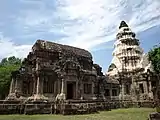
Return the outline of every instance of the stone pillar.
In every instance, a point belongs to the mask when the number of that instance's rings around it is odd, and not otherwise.
[[[66,96],[64,92],[65,86],[65,82],[63,78],[61,78],[61,83],[62,81],[61,88],[61,92],[59,96],[58,97],[59,100],[65,100],[66,98]]]
[[[7,98],[5,99],[8,100],[16,100],[17,98],[15,92],[15,81],[16,83],[15,78],[12,77],[11,85],[10,86],[10,90]]]
[[[112,84],[111,82],[109,92],[111,101],[112,99]]]
[[[40,93],[39,89],[40,91],[40,79],[38,75],[37,79],[36,92],[36,94],[39,94]]]
[[[93,96],[94,92],[94,83],[92,81],[92,86],[91,91],[92,89],[91,93]]]
[[[149,95],[150,99],[154,99],[152,89],[151,81],[149,81]]]
[[[37,81],[35,75],[33,78],[33,89],[32,94],[36,94],[36,87]]]
[[[41,99],[43,99],[44,98],[43,93],[43,81],[42,77],[45,77],[43,76],[42,76],[40,72],[39,73],[40,67],[40,60],[38,57],[36,60],[36,73],[37,71],[36,76],[35,78],[37,79],[35,79],[36,83],[35,89],[36,91],[34,95],[34,100]]]
[[[121,90],[122,88],[121,100],[124,100],[125,88],[124,83],[122,83],[122,87]]]
[[[61,89],[61,93],[64,94],[64,83],[65,85],[64,80],[62,77],[62,84]]]
[[[61,82],[59,78],[57,82],[58,82],[58,94],[60,94],[61,90]]]
[[[38,75],[37,79],[36,90],[36,94],[43,94],[43,76],[39,75]]]
[[[122,84],[120,84],[120,91],[119,96],[119,100],[122,100]]]
[[[9,94],[10,94],[15,92],[15,80],[12,76],[12,81],[11,82]]]
[[[41,75],[39,74],[38,73],[37,78],[35,89],[36,90],[34,96],[34,100],[44,100],[49,99],[43,96],[43,79]]]
[[[76,81],[75,92],[75,97],[77,100],[79,91],[78,88],[78,81]]]
[[[54,81],[54,96],[58,95],[57,94],[57,90],[56,92],[58,86],[57,85],[57,81]]]
[[[151,80],[150,82],[149,80],[149,92],[153,91],[152,90]]]
[[[19,79],[21,78],[19,76],[17,79],[16,77],[15,86],[15,92],[18,98],[19,96],[20,98],[20,96],[22,93],[22,85],[23,81]]]
[[[80,99],[83,99],[84,90],[83,85],[82,79],[81,78],[80,86],[79,90],[80,88]]]

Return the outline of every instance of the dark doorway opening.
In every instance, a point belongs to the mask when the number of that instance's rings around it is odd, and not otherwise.
[[[109,89],[106,89],[105,92],[105,96],[110,96],[110,92]]]
[[[128,94],[129,96],[130,92],[130,86],[128,85],[126,85],[126,94]]]
[[[68,83],[67,86],[67,99],[73,99],[73,83]]]

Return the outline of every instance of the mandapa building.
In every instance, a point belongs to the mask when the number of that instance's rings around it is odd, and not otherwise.
[[[148,61],[148,57],[146,53],[145,55],[140,45],[140,41],[136,38],[136,34],[132,31],[126,23],[125,21],[122,21],[119,26],[119,30],[116,36],[116,40],[114,44],[113,58],[110,66],[109,67],[108,71],[106,74],[109,78],[111,80],[118,80],[120,83],[119,99],[121,100],[138,101],[148,101],[153,100],[153,95],[154,90],[153,89],[156,85],[156,75],[154,75],[152,67],[151,62]]]
[[[12,72],[12,80],[9,94],[6,100],[12,100],[33,101],[47,101],[66,100],[70,99],[75,100],[87,100],[98,99],[97,97],[102,96],[99,87],[99,80],[104,79],[104,76],[99,65],[93,63],[92,59],[92,55],[87,51],[83,49],[78,48],[42,40],[37,40],[37,42],[33,45],[32,50],[24,61],[23,60],[22,66],[19,71]]]

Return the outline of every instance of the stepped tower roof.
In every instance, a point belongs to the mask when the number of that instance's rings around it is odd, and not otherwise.
[[[121,21],[119,28],[119,29],[123,27],[128,27],[127,23],[125,21]]]

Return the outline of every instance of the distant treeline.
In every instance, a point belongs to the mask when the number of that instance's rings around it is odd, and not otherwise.
[[[21,59],[14,57],[16,56],[11,56],[13,57],[4,58],[1,60],[0,65],[0,99],[5,99],[5,98],[8,94],[11,81],[11,72],[19,69],[21,65]]]

